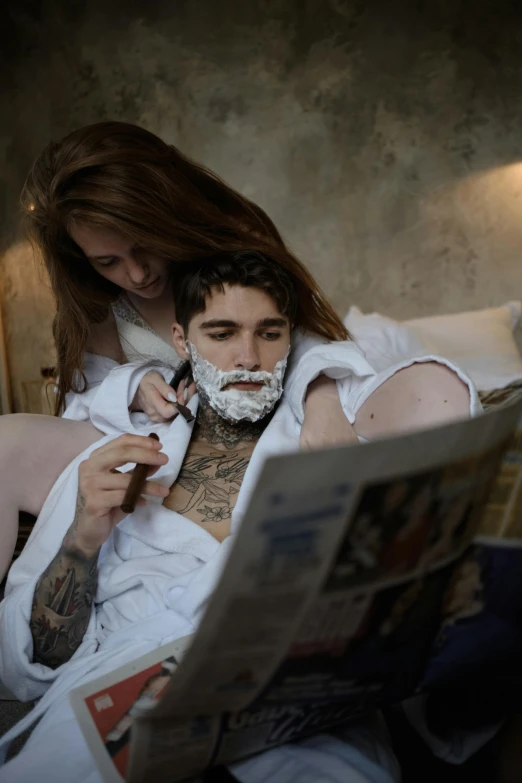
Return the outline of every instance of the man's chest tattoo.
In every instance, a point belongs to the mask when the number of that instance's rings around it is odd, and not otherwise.
[[[169,495],[163,503],[166,507],[188,517],[193,521],[206,526],[218,523],[226,524],[230,522],[231,515],[251,456],[250,450],[223,452],[194,449],[187,454],[177,480],[172,487]]]

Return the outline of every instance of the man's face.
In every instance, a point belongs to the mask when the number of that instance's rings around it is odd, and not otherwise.
[[[175,324],[173,329],[174,345],[182,358],[188,358],[186,339],[194,346],[201,357],[223,371],[247,370],[251,372],[262,371],[272,373],[277,363],[286,357],[290,346],[291,328],[288,318],[280,313],[274,300],[261,289],[226,284],[223,293],[217,288],[207,300],[205,311],[194,316],[190,322],[186,334],[179,324]],[[262,384],[235,383],[225,387],[245,391],[258,391]]]

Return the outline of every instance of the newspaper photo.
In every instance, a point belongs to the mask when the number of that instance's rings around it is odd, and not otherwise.
[[[503,634],[504,650],[485,643],[479,652],[462,643],[460,627],[492,616],[500,608],[499,589],[484,577],[483,566],[491,551],[522,553],[516,536],[521,524],[512,493],[520,493],[520,434],[514,435],[522,413],[520,398],[472,420],[359,446],[272,457],[264,465],[221,578],[187,652],[167,646],[73,692],[73,706],[104,780],[168,782],[190,778],[213,764],[225,764],[345,722],[382,704],[395,703],[446,680],[470,656],[498,664],[499,655],[521,657],[517,624]]]
[[[90,749],[97,761],[104,780],[116,783],[126,779],[128,771],[131,731],[135,718],[143,714],[160,698],[194,637],[188,636],[177,640],[135,660],[131,663],[72,691],[70,698]]]

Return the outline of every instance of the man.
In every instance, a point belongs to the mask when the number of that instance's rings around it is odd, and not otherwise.
[[[183,358],[189,357],[198,393],[188,404],[197,421],[189,424],[181,417],[154,426],[146,415],[129,410],[151,365],[132,364],[118,368],[103,382],[91,406],[91,420],[107,437],[86,451],[63,473],[47,500],[26,550],[11,572],[7,596],[0,609],[0,675],[21,699],[44,695],[29,721],[43,716],[22,754],[0,770],[0,781],[98,781],[98,775],[66,698],[69,690],[167,642],[195,631],[205,604],[226,561],[237,528],[266,455],[298,449],[300,424],[288,402],[288,393],[303,394],[310,379],[294,378],[282,395],[285,372],[298,313],[298,295],[292,278],[269,260],[251,253],[237,258],[219,258],[183,269],[175,286],[177,322],[173,329],[175,347]],[[477,408],[473,390],[443,365],[421,363],[378,377],[351,342],[328,346],[344,411],[361,439],[418,424],[434,424],[455,416],[467,416]],[[395,780],[399,772],[381,729],[353,726],[343,729],[342,740],[327,735],[266,753],[233,769],[239,780],[316,780],[320,768],[322,780]],[[120,507],[130,477],[119,470],[135,461],[148,464],[151,470],[139,507],[125,519]],[[161,443],[143,436],[155,430]]]

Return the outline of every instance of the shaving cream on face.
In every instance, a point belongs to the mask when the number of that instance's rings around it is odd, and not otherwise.
[[[224,419],[234,422],[245,420],[256,422],[271,412],[283,393],[283,380],[287,364],[288,352],[285,357],[276,364],[272,373],[261,371],[253,372],[246,370],[222,371],[199,355],[194,345],[187,341],[187,346],[192,362],[192,370],[194,379],[198,388],[202,390],[212,408]],[[224,389],[228,384],[240,382],[263,383],[262,388],[256,391],[247,391],[235,389]]]

